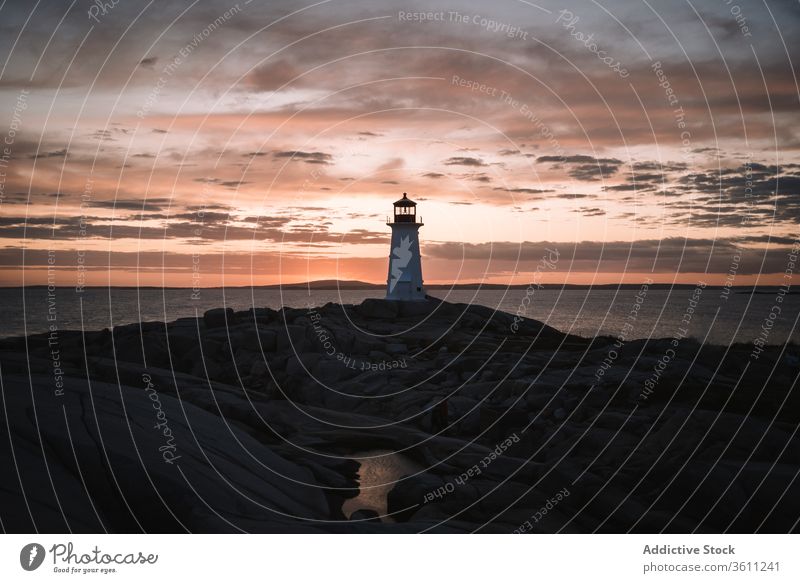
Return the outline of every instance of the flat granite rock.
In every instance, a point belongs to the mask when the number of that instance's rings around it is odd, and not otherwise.
[[[10,431],[14,456],[5,444],[0,454],[4,468],[18,468],[18,480],[10,481],[19,496],[21,488],[30,514],[18,506],[15,516],[3,515],[4,528],[11,532],[29,532],[35,529],[48,532],[141,532],[237,532],[241,530],[291,530],[296,526],[313,528],[316,521],[329,519],[330,511],[325,497],[310,470],[285,460],[226,420],[167,395],[147,391],[145,382],[138,388],[67,379],[62,397],[41,389],[31,392],[26,377],[11,375],[4,377],[6,413],[14,422],[2,432]],[[15,492],[0,490],[0,507],[7,509],[16,506]],[[43,388],[52,383],[52,377],[32,377],[35,385]]]
[[[46,334],[0,340],[2,399],[0,462],[7,475],[0,490],[0,524],[8,532],[514,532],[562,490],[570,493],[531,527],[530,532],[753,532],[788,532],[800,525],[800,438],[800,392],[794,389],[797,371],[785,357],[786,346],[767,346],[748,368],[751,346],[713,347],[685,339],[671,355],[670,364],[654,378],[654,369],[672,346],[671,339],[632,340],[619,347],[614,338],[582,338],[484,306],[451,303],[431,298],[416,303],[369,299],[358,305],[327,304],[313,309],[208,310],[203,317],[119,326],[110,331],[59,331],[59,376]],[[395,521],[364,511],[348,521],[342,503],[356,496],[362,461],[375,451],[389,452],[422,469],[416,474],[397,474],[386,499]],[[642,388],[656,377],[649,395]]]

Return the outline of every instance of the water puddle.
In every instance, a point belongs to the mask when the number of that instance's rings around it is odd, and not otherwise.
[[[361,509],[373,510],[379,514],[383,522],[394,522],[391,516],[385,516],[387,512],[387,495],[401,477],[418,472],[421,468],[415,463],[402,455],[386,450],[375,450],[356,454],[360,465],[358,472],[360,489],[357,497],[346,500],[342,507],[343,514],[349,518],[352,513]]]

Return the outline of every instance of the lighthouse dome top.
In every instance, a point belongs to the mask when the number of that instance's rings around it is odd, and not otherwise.
[[[407,193],[404,192],[402,198],[393,203],[395,207],[414,207],[417,203],[413,201],[407,197]]]

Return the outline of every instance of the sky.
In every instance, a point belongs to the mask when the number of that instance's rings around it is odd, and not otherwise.
[[[633,283],[646,281],[740,285],[784,283],[800,233],[800,94],[795,66],[800,60],[800,2],[769,0],[627,0],[611,2],[328,1],[16,1],[0,1],[0,284],[220,286],[275,284],[324,279],[386,282],[391,204],[405,192],[419,204],[424,277],[427,283]]]

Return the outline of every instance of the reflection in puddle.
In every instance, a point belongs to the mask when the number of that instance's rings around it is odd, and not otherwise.
[[[358,472],[360,489],[357,497],[346,500],[342,507],[344,515],[349,518],[352,513],[361,509],[368,509],[376,511],[384,522],[393,522],[393,518],[386,516],[387,510],[387,495],[401,477],[418,472],[421,468],[412,461],[405,457],[387,450],[375,450],[356,454],[360,465]]]

